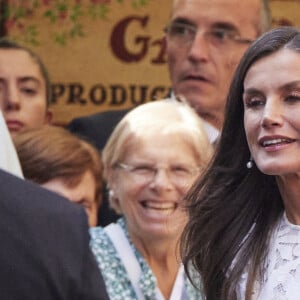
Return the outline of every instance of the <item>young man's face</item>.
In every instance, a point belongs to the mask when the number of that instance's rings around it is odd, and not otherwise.
[[[261,11],[260,0],[175,0],[173,6],[167,39],[167,51],[170,76],[175,94],[184,96],[200,116],[217,127],[221,127],[223,120],[223,111],[230,82],[234,71],[241,57],[249,45],[249,41],[255,39],[258,35],[257,27],[260,23]],[[244,38],[244,42],[236,40]]]
[[[12,135],[24,129],[38,127],[51,121],[51,113],[47,110],[46,89],[46,85],[38,64],[34,60],[27,52],[21,49],[0,49],[0,107],[2,111],[9,130]]]

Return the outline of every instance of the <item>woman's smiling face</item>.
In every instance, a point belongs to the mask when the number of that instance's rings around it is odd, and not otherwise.
[[[284,175],[296,173],[300,171],[300,77],[300,53],[293,50],[286,49],[282,49],[272,54],[262,58],[253,64],[246,75],[244,82],[244,92],[243,96],[244,108],[244,123],[248,144],[253,158],[257,166],[263,173],[271,175]]]
[[[183,198],[188,188],[196,178],[198,171],[199,162],[192,145],[182,135],[173,133],[169,134],[163,134],[157,133],[156,136],[146,134],[142,137],[134,138],[126,148],[126,152],[119,167],[115,168],[111,187],[120,202],[120,207],[127,221],[128,229],[132,237],[139,238],[147,236],[155,239],[166,238],[178,238],[187,220],[187,216],[182,206]]]

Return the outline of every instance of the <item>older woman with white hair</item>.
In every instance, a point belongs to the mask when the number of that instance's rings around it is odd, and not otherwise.
[[[98,227],[91,230],[92,240],[91,245],[105,280],[110,299],[202,299],[199,291],[194,288],[186,277],[180,260],[179,249],[179,242],[182,231],[187,221],[187,216],[184,206],[184,197],[188,189],[206,166],[212,153],[212,148],[204,131],[201,120],[187,104],[178,102],[159,101],[144,104],[134,109],[123,118],[114,130],[103,151],[104,170],[110,193],[110,205],[123,216],[116,224],[112,224],[104,228]]]

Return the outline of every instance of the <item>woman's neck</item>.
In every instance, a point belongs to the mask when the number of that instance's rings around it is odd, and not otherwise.
[[[165,299],[169,299],[171,295],[172,291],[180,265],[179,241],[179,237],[175,240],[168,241],[162,240],[143,240],[133,237],[131,237],[133,243],[138,250],[142,255],[147,262],[157,280],[157,284]]]
[[[277,179],[278,186],[283,200],[286,213],[288,220],[292,223],[298,225],[300,225],[300,174],[294,174],[290,175],[287,175],[279,177]]]
[[[160,266],[165,269],[169,269],[173,267],[175,261],[177,266],[180,262],[179,243],[179,238],[170,240],[148,239],[140,239],[136,237],[130,235],[132,241],[135,246],[142,255],[152,269],[152,265],[158,264]]]

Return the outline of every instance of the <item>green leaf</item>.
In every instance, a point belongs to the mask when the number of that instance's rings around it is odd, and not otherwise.
[[[35,25],[29,25],[27,28],[27,32],[31,34],[33,36],[38,36],[37,26]]]
[[[65,33],[61,32],[63,33],[55,33],[54,36],[54,41],[59,44],[59,45],[64,46],[66,45],[66,41],[67,37]]]
[[[132,6],[137,9],[137,8],[145,6],[149,3],[149,0],[132,0]]]
[[[107,5],[108,4],[93,4],[95,5],[90,5],[88,10],[88,14],[90,15],[93,20],[98,19],[106,20],[107,18],[107,16],[110,11]]]
[[[17,19],[23,18],[25,15],[25,9],[22,7],[18,7],[15,12],[15,15]]]
[[[52,16],[53,14],[53,12],[52,11],[48,9],[49,10],[46,10],[43,15],[43,16],[48,17]]]
[[[48,9],[50,10],[47,10],[44,14],[44,15],[47,19],[48,17],[51,23],[55,23],[57,21],[57,17],[52,10]]]
[[[76,4],[72,7],[71,12],[70,19],[74,22],[76,22],[78,18],[84,15],[84,14],[82,10],[80,5],[78,4]]]
[[[108,7],[105,5],[100,5],[99,8],[99,14],[100,18],[104,19],[105,18],[106,18],[109,11]]]
[[[66,3],[59,2],[61,3],[57,3],[56,8],[59,12],[64,12],[68,10],[68,7]]]
[[[83,28],[81,24],[75,24],[70,30],[69,34],[71,38],[73,38],[77,36],[81,37],[84,36]]]

